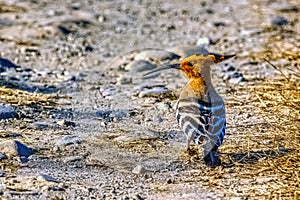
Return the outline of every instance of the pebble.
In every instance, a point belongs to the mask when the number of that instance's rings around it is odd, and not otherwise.
[[[65,146],[75,144],[79,144],[85,141],[83,140],[77,136],[75,135],[67,135],[65,136],[64,136],[60,139],[56,141],[55,145],[59,146],[63,146],[63,145]]]
[[[49,124],[45,122],[35,122],[29,125],[29,127],[33,129],[39,130],[43,130],[48,128],[49,126]]]
[[[84,157],[82,156],[68,156],[70,157],[65,157],[63,160],[64,163],[68,163],[78,161],[84,160]]]
[[[42,181],[43,183],[43,181],[50,182],[59,183],[60,181],[53,177],[46,174],[41,173],[38,177],[37,179],[38,181]]]
[[[125,70],[126,70],[132,73],[136,73],[145,71],[152,70],[158,67],[156,65],[151,63],[151,62],[144,60],[136,60],[132,62],[125,66]]]
[[[16,118],[20,117],[19,116],[18,112],[19,113],[18,109],[8,104],[0,104],[0,120],[3,119]]]
[[[174,53],[168,51],[162,50],[145,50],[135,55],[134,60],[143,60],[160,61],[170,60],[179,59],[180,57],[180,56]]]
[[[121,110],[100,110],[96,111],[96,116],[100,118],[100,119],[104,119],[108,121],[118,121],[123,119],[129,116],[129,111]]]
[[[69,121],[67,121],[63,119],[64,120],[57,121],[56,123],[61,126],[70,126],[74,127],[77,125],[73,122]]]
[[[146,171],[146,169],[141,165],[137,165],[134,169],[133,167],[132,173],[137,174],[145,173]]]
[[[147,89],[157,87],[165,87],[166,85],[166,84],[151,82],[144,82],[138,85],[137,89],[141,91],[142,90],[146,88]]]
[[[149,130],[145,130],[141,131],[137,131],[129,132],[128,133],[117,137],[113,139],[114,142],[123,143],[128,143],[137,141],[142,140],[154,140],[158,138],[159,137],[157,133]]]
[[[277,11],[284,12],[298,12],[299,10],[297,6],[290,4],[282,2],[272,2],[271,6],[270,4],[270,8],[271,8]]]
[[[3,58],[0,57],[0,73],[6,71],[6,69],[11,68],[18,68],[21,66],[18,66],[11,62],[10,60]]]
[[[116,89],[112,88],[109,88],[102,91],[102,96],[105,97],[114,95],[116,93]]]
[[[1,153],[0,154],[0,160],[4,160],[7,159],[7,156]]]
[[[169,91],[168,89],[160,87],[153,87],[155,88],[147,89],[145,90],[140,92],[138,96],[141,98],[146,97],[156,97],[162,94],[168,93]]]
[[[277,16],[272,18],[271,19],[271,25],[274,26],[283,26],[288,24],[289,23],[287,19],[281,16]]]
[[[201,45],[197,46],[179,46],[172,49],[170,50],[172,51],[179,55],[183,58],[189,57],[189,56],[197,54],[197,55],[200,54],[207,54],[209,53],[205,47],[205,45]]]
[[[119,85],[132,84],[132,77],[124,76],[117,78],[117,84]]]
[[[0,177],[4,177],[5,175],[5,171],[4,170],[0,170]]]
[[[238,72],[237,71],[235,67],[231,65],[225,64],[222,68],[222,72],[220,73],[222,78],[227,81],[232,84],[237,84],[243,82],[247,81],[246,80],[243,75],[242,73]]]
[[[210,43],[210,39],[205,37],[206,38],[199,38],[197,41],[196,45],[200,47],[201,46],[208,46]]]
[[[4,154],[9,157],[10,156],[16,156],[23,157],[21,156],[28,158],[31,154],[32,156],[32,151],[31,149],[20,142],[16,140],[7,140],[0,143],[0,152]]]

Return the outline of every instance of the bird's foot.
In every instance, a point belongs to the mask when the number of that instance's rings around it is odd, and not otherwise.
[[[204,157],[204,160],[207,166],[214,168],[221,165],[221,160],[219,156],[219,153],[216,151],[212,151],[208,152]]]
[[[188,147],[185,152],[186,153],[191,156],[194,155],[198,154],[198,150],[197,149],[192,147]]]

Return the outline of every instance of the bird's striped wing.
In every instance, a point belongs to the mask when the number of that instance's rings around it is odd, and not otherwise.
[[[215,102],[206,102],[202,101],[198,98],[192,97],[181,99],[178,102],[176,116],[179,123],[183,131],[186,135],[189,140],[194,140],[198,144],[203,144],[207,150],[212,150],[215,146],[219,146],[222,144],[225,133],[226,120],[225,117],[225,107],[223,101]]]

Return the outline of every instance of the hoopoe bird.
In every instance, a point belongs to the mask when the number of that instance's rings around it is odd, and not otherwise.
[[[190,152],[190,145],[192,141],[197,145],[202,145],[204,156],[204,160],[207,166],[214,167],[221,165],[221,162],[218,151],[218,147],[222,144],[225,134],[226,123],[225,110],[225,105],[223,99],[216,91],[211,82],[211,66],[235,56],[230,54],[226,56],[222,55],[210,54],[208,55],[193,55],[184,59],[180,63],[164,65],[160,68],[152,70],[143,76],[146,76],[155,72],[167,69],[178,69],[184,72],[188,79],[187,83],[182,90],[176,106],[176,118],[181,128],[187,139],[187,151]]]

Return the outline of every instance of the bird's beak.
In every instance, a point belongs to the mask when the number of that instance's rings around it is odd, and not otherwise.
[[[228,59],[237,56],[235,54],[233,55],[223,55],[215,54],[211,54],[213,57],[214,63],[217,63],[222,62]]]
[[[153,73],[164,70],[169,69],[180,69],[180,64],[178,63],[174,64],[163,65],[163,66],[153,70],[144,74],[143,77],[145,77]]]

